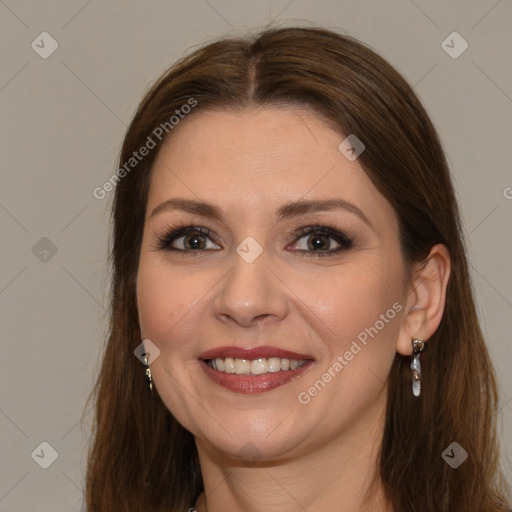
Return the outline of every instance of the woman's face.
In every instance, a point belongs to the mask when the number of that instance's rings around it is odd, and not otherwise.
[[[261,108],[236,112],[213,110],[195,114],[183,121],[163,146],[153,167],[137,282],[137,296],[142,337],[157,345],[161,353],[151,366],[154,383],[165,404],[181,424],[195,435],[198,443],[234,456],[256,456],[268,460],[299,455],[351,436],[356,432],[370,432],[382,420],[386,399],[386,381],[396,350],[397,339],[403,316],[407,278],[400,248],[397,218],[390,204],[378,191],[358,163],[337,148],[345,137],[328,127],[317,115],[307,109]]]

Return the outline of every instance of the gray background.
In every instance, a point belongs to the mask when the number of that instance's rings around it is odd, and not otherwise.
[[[512,98],[511,52],[512,44],[512,6],[510,1],[345,0],[290,0],[262,1],[206,0],[133,2],[0,0],[2,60],[0,84],[2,115],[2,168],[0,194],[0,220],[2,243],[0,277],[0,304],[2,315],[2,353],[0,375],[0,510],[12,512],[81,510],[88,422],[79,423],[85,400],[93,384],[106,331],[109,278],[106,270],[108,214],[112,192],[101,202],[91,192],[113,174],[124,131],[147,85],[173,62],[198,45],[226,33],[240,33],[269,24],[336,27],[364,41],[390,61],[409,80],[424,103],[441,136],[453,172],[467,236],[479,312],[501,385],[500,426],[506,474],[511,477],[512,383],[510,339],[512,310],[511,237],[512,179],[510,153]],[[455,30],[470,44],[466,51],[456,59],[449,55],[440,44]],[[34,39],[45,52],[52,47],[37,36],[46,30],[58,43],[58,49],[45,60],[30,46]],[[36,463],[50,462],[51,452],[39,443],[48,442],[59,456],[46,471]],[[452,54],[461,48],[460,41],[448,39]]]

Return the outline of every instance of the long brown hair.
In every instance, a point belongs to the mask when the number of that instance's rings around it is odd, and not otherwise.
[[[95,427],[88,460],[86,499],[89,512],[133,511],[150,512],[187,510],[204,488],[193,436],[177,422],[156,393],[148,392],[143,367],[132,351],[141,343],[135,287],[152,165],[165,136],[172,136],[173,124],[168,121],[177,111],[194,113],[211,108],[235,109],[265,105],[294,104],[311,108],[343,134],[355,134],[367,147],[358,160],[379,191],[388,199],[398,214],[404,263],[422,261],[435,243],[447,246],[452,264],[443,319],[421,360],[424,380],[420,399],[411,397],[409,359],[397,354],[390,374],[386,421],[378,471],[388,498],[396,511],[419,512],[507,511],[504,483],[499,468],[496,436],[497,398],[495,375],[477,318],[457,205],[444,153],[434,127],[413,90],[393,67],[360,41],[327,30],[310,28],[267,29],[255,37],[222,39],[200,48],[174,65],[148,90],[125,136],[118,165],[125,168],[116,176],[112,220],[111,259],[113,279],[109,335],[97,384],[91,397],[95,403]],[[466,450],[469,458],[455,470],[442,459],[442,452],[454,441]],[[157,146],[136,163],[129,158],[150,140]],[[193,109],[181,109],[195,101]]]

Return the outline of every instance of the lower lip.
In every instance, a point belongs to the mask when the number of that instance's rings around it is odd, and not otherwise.
[[[211,368],[204,360],[200,360],[200,366],[211,380],[217,384],[231,391],[243,394],[253,394],[268,391],[289,382],[311,367],[313,361],[309,361],[304,365],[294,370],[290,370],[275,372],[269,372],[265,374],[257,375],[245,375],[231,374]]]

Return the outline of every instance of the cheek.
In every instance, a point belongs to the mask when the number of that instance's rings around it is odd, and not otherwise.
[[[163,340],[166,334],[186,315],[187,303],[189,310],[194,301],[188,300],[187,291],[191,289],[185,283],[181,283],[164,268],[148,262],[143,258],[141,258],[137,279],[137,300],[140,326],[143,337],[151,339],[156,342]]]
[[[140,329],[143,339],[149,339],[157,345],[165,357],[156,365],[155,372],[162,361],[174,373],[177,362],[182,366],[196,360],[198,348],[195,344],[200,337],[199,332],[204,319],[204,308],[211,299],[218,277],[207,270],[203,272],[195,271],[189,272],[174,268],[167,262],[149,256],[141,258],[137,279],[137,299]]]
[[[352,266],[346,270],[341,269],[338,276],[330,276],[329,283],[325,282],[326,290],[322,298],[323,304],[320,310],[327,325],[331,328],[331,332],[339,342],[339,348],[357,338],[359,334],[363,332],[362,339],[366,330],[376,327],[380,334],[396,334],[397,318],[397,309],[401,309],[400,303],[403,295],[403,273],[396,261],[387,265],[383,262],[358,267]]]
[[[378,397],[382,397],[389,372],[396,353],[396,342],[400,326],[402,306],[402,285],[403,273],[395,261],[394,266],[378,265],[357,269],[353,266],[335,277],[340,286],[330,285],[328,292],[323,295],[321,306],[317,309],[323,322],[329,329],[324,330],[323,344],[325,351],[318,367],[313,374],[301,380],[299,402],[309,404],[307,409],[314,417],[321,417],[325,428],[332,429],[333,436],[341,424],[348,425],[359,417]],[[336,403],[341,407],[331,407]]]

